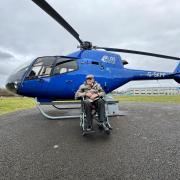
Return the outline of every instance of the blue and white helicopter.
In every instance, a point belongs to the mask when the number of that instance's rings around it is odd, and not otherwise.
[[[46,56],[38,57],[29,64],[18,70],[9,77],[6,86],[7,89],[19,95],[30,97],[35,97],[40,102],[51,102],[59,99],[63,100],[74,99],[75,92],[84,81],[86,74],[93,74],[97,82],[100,83],[106,93],[108,93],[132,80],[144,80],[167,79],[173,79],[180,84],[180,62],[173,73],[152,71],[136,70],[128,69],[123,66],[129,63],[121,59],[120,55],[111,52],[116,52],[136,54],[168,59],[179,61],[180,57],[175,57],[164,55],[132,50],[114,48],[93,46],[90,42],[81,40],[76,30],[71,27],[63,17],[59,14],[44,0],[31,0],[36,4],[68,31],[79,43],[80,50],[72,53],[66,56]]]

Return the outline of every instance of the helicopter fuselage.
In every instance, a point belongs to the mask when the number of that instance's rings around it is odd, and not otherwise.
[[[20,69],[9,77],[6,87],[11,91],[23,96],[32,97],[37,97],[39,101],[50,101],[60,99],[74,99],[75,93],[79,87],[85,80],[85,76],[88,74],[92,74],[95,76],[95,80],[100,83],[105,92],[108,93],[132,80],[140,80],[163,79],[171,79],[170,73],[164,72],[147,71],[139,70],[135,70],[124,68],[121,57],[117,54],[104,51],[90,50],[83,50],[70,54],[67,56],[48,56],[40,57],[34,60],[30,65]]]

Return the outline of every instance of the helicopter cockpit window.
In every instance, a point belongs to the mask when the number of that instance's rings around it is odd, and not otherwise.
[[[78,69],[77,62],[74,60],[68,60],[70,61],[62,62],[57,62],[57,63],[54,69],[54,73],[52,74],[61,74],[74,71]]]
[[[37,59],[35,60],[37,61],[35,61],[31,70],[27,78],[30,79],[32,79],[40,77],[44,77],[49,76],[51,75],[52,67],[56,58],[54,57],[41,57]]]

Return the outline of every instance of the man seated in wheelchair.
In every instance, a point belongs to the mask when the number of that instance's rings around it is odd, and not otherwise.
[[[105,100],[104,102],[103,98],[105,95],[105,93],[100,84],[98,84],[95,80],[93,75],[91,74],[90,74],[86,76],[86,81],[80,86],[75,95],[75,98],[78,99],[83,99],[83,105],[86,116],[85,123],[85,128],[87,131],[91,131],[93,126],[91,125],[93,124],[92,119],[93,119],[92,110],[94,109],[94,107],[98,114],[98,120],[100,124],[106,123],[105,104]]]

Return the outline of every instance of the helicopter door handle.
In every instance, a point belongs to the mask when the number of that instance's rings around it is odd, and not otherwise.
[[[72,80],[66,80],[65,82],[69,84],[73,82]]]

